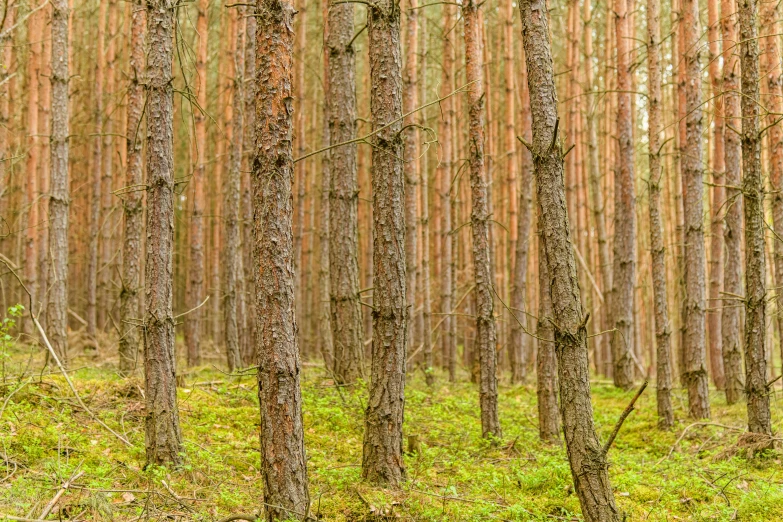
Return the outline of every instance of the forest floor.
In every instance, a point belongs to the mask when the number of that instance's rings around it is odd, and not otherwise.
[[[226,375],[210,364],[186,372],[178,390],[185,464],[180,470],[144,469],[144,408],[141,378],[119,378],[112,360],[93,351],[71,360],[71,377],[85,403],[106,424],[134,444],[130,448],[97,423],[79,406],[64,379],[49,367],[44,370],[41,350],[13,345],[3,362],[0,394],[0,521],[6,515],[36,519],[68,479],[77,477],[53,509],[50,519],[103,521],[168,520],[214,521],[233,513],[258,513],[263,482],[259,471],[258,406],[253,373],[240,377]],[[365,386],[336,388],[320,366],[305,364],[302,377],[305,433],[313,517],[326,521],[429,520],[581,520],[564,447],[541,444],[538,438],[535,386],[500,386],[500,413],[503,441],[495,447],[481,439],[477,387],[469,382],[447,383],[440,374],[435,385],[428,389],[420,372],[410,373],[406,389],[405,434],[419,439],[419,452],[406,455],[408,479],[401,491],[372,488],[360,481]],[[713,390],[711,425],[688,420],[684,393],[675,393],[677,424],[671,432],[657,430],[654,385],[641,397],[610,451],[610,473],[619,507],[627,513],[627,521],[714,520],[767,521],[783,520],[783,468],[777,451],[753,458],[737,442],[745,427],[743,404],[728,407],[722,394]],[[592,385],[597,430],[604,441],[635,392],[621,392],[603,380]],[[783,427],[783,402],[779,391],[774,394],[773,417],[777,434]]]

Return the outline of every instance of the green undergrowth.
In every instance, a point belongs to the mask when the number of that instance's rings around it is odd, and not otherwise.
[[[0,514],[36,519],[66,480],[81,473],[48,518],[104,521],[171,520],[215,521],[232,513],[258,513],[263,486],[259,466],[259,412],[253,376],[231,377],[210,366],[187,371],[178,391],[184,447],[184,466],[180,469],[144,469],[144,407],[141,378],[120,378],[109,363],[84,356],[71,361],[71,376],[85,403],[110,427],[134,444],[130,448],[102,427],[77,404],[64,379],[48,368],[41,373],[42,361],[26,359],[29,352],[18,347],[5,367],[0,401]],[[428,389],[421,372],[409,374],[406,390],[405,436],[418,443],[419,451],[405,455],[408,480],[399,492],[371,487],[360,481],[365,385],[336,388],[320,366],[308,363],[303,369],[304,420],[313,518],[330,521],[413,520],[582,520],[563,446],[549,446],[538,441],[535,386],[500,386],[500,414],[504,437],[494,445],[481,439],[477,387],[466,381],[450,384],[438,373],[436,384]],[[783,520],[783,488],[780,456],[774,452],[752,458],[737,442],[744,428],[744,406],[727,406],[721,393],[712,393],[713,425],[696,425],[686,418],[685,396],[679,391],[674,399],[678,421],[673,431],[657,430],[654,387],[641,397],[610,451],[610,473],[617,501],[629,521],[714,520],[766,521]],[[600,380],[592,386],[596,425],[604,441],[635,392],[623,392]],[[781,399],[774,395],[773,410],[776,431],[781,431]]]

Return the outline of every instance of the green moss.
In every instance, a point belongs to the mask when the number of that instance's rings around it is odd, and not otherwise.
[[[62,482],[79,470],[84,473],[59,504],[64,514],[94,520],[130,521],[144,514],[155,520],[177,515],[187,520],[212,520],[230,513],[258,512],[263,486],[259,470],[258,409],[253,377],[231,378],[207,367],[188,373],[187,387],[179,389],[185,463],[178,471],[155,467],[144,470],[143,402],[139,380],[120,379],[110,367],[96,366],[75,371],[72,378],[87,404],[112,428],[124,434],[135,446],[129,449],[88,417],[69,394],[66,383],[56,374],[34,379],[10,399],[0,422],[0,450],[6,457],[0,489],[0,512],[18,516],[37,515]],[[328,521],[392,520],[452,521],[581,519],[564,447],[541,444],[537,437],[535,390],[530,386],[500,386],[500,408],[504,437],[498,446],[481,439],[477,389],[466,381],[448,385],[440,373],[434,387],[428,389],[420,372],[408,376],[405,434],[417,436],[421,451],[405,457],[409,480],[400,492],[374,488],[360,482],[365,384],[336,389],[320,369],[308,367],[302,374],[305,431],[313,513]],[[673,451],[674,443],[691,423],[681,408],[676,413],[681,420],[671,432],[657,430],[654,388],[641,397],[610,452],[610,472],[618,503],[631,520],[783,520],[783,489],[780,484],[778,454],[752,460],[730,451],[740,432],[713,426],[691,427]],[[596,429],[604,440],[634,392],[621,392],[604,383],[593,384]],[[717,391],[713,396],[714,423],[743,428],[743,405],[727,406]],[[4,397],[18,385],[13,382],[2,390]],[[780,412],[780,399],[773,396],[774,413]],[[682,408],[687,401],[679,395],[674,402]]]

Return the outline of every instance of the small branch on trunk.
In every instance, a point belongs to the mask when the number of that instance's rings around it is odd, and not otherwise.
[[[648,386],[648,381],[645,381],[635,395],[620,417],[604,447],[603,450],[604,455],[606,455],[619,432],[624,422],[628,416],[634,409],[635,403]]]

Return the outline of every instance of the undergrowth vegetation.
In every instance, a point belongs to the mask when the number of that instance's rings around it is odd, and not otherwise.
[[[114,361],[95,350],[71,360],[72,378],[85,403],[103,421],[134,444],[130,448],[94,421],[78,404],[64,380],[50,365],[41,372],[44,362],[40,349],[10,344],[0,394],[0,520],[7,516],[37,519],[64,482],[78,476],[54,508],[49,518],[105,521],[166,520],[214,521],[233,513],[259,513],[262,483],[259,472],[258,407],[253,373],[230,377],[210,365],[184,372],[178,391],[186,464],[180,469],[144,469],[144,406],[141,377],[120,378],[114,370]],[[434,386],[427,388],[422,371],[408,373],[405,419],[407,483],[400,492],[369,487],[361,482],[362,433],[366,386],[336,387],[319,365],[305,363],[302,377],[306,438],[313,518],[330,521],[411,520],[582,520],[563,446],[548,446],[538,441],[535,386],[501,386],[499,402],[504,439],[494,446],[481,438],[477,390],[467,379],[452,385],[439,374]],[[783,487],[780,456],[775,452],[753,456],[742,445],[744,405],[727,407],[720,393],[712,391],[713,419],[708,423],[694,423],[686,417],[686,400],[682,393],[675,394],[678,422],[671,432],[658,431],[653,386],[640,399],[610,451],[610,470],[618,503],[631,520],[723,520],[764,521],[783,520]],[[592,387],[597,428],[604,441],[634,392],[623,392],[597,380]],[[781,399],[776,393],[773,403],[773,420],[781,420]]]

